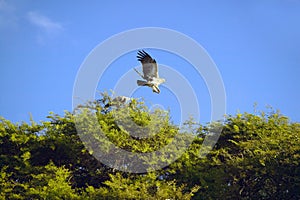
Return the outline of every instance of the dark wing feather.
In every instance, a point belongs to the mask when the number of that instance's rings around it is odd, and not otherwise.
[[[146,80],[151,79],[153,77],[159,78],[158,77],[158,69],[156,61],[147,53],[143,50],[142,51],[138,51],[138,55],[137,57],[138,59],[142,64],[143,69],[144,77]]]

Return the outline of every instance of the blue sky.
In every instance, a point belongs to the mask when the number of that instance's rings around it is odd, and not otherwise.
[[[300,121],[300,25],[300,0],[242,1],[173,1],[169,0],[161,1],[81,1],[34,1],[0,0],[0,115],[14,122],[21,121],[28,121],[30,112],[35,121],[45,120],[50,110],[61,115],[64,110],[72,111],[72,93],[76,75],[83,61],[98,44],[115,34],[131,29],[146,27],[160,27],[176,30],[192,38],[205,48],[217,66],[223,79],[227,98],[227,114],[234,114],[238,111],[243,112],[254,112],[253,104],[258,103],[258,109],[265,110],[267,105],[279,110],[293,121]],[[209,121],[209,95],[201,77],[195,77],[188,63],[179,58],[155,49],[147,50],[157,61],[174,68],[185,76],[193,84],[200,102],[202,116],[201,122]],[[130,52],[114,62],[98,86],[99,90],[110,90],[122,74],[115,73],[122,63],[124,72],[139,64],[135,57],[136,52]],[[161,104],[166,108],[170,108],[176,122],[180,111],[174,95],[163,86],[161,95],[152,94],[150,88],[140,88],[133,96],[142,96],[153,104]]]

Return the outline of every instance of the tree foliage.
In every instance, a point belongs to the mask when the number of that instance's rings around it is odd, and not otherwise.
[[[288,118],[277,112],[262,113],[258,114],[239,113],[234,116],[227,116],[225,122],[218,122],[206,125],[196,125],[192,120],[186,124],[193,124],[193,129],[188,129],[183,132],[175,125],[170,122],[169,114],[160,110],[151,113],[141,101],[133,100],[128,104],[117,107],[112,105],[106,106],[111,100],[105,94],[103,100],[96,102],[92,102],[80,109],[79,115],[75,118],[73,113],[66,112],[64,117],[50,113],[49,120],[41,123],[32,122],[13,123],[3,118],[0,119],[0,199],[300,199],[300,169],[299,165],[300,151],[300,124],[291,122]],[[188,149],[173,163],[161,169],[147,173],[139,174],[115,170],[98,161],[93,155],[95,150],[87,148],[80,137],[90,136],[87,141],[97,144],[102,141],[97,129],[88,121],[90,115],[95,115],[101,130],[112,143],[122,149],[138,153],[153,152],[171,143],[174,137],[181,137],[185,134],[194,139]],[[201,147],[203,140],[215,126],[222,126],[222,130],[219,140],[211,152],[204,158],[199,157]],[[77,119],[87,128],[79,138],[76,127]],[[160,160],[153,157],[151,161],[145,158],[144,162],[150,162],[154,165]],[[115,160],[114,166],[126,166],[119,160]],[[111,151],[110,145],[102,147],[109,153],[117,153]],[[130,130],[136,131],[133,137]],[[134,167],[127,163],[126,167]]]

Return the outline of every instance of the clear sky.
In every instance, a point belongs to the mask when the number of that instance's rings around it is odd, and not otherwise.
[[[159,27],[172,29],[180,32],[192,38],[205,48],[217,66],[223,79],[227,98],[227,114],[234,114],[238,111],[243,112],[254,112],[253,104],[258,103],[258,109],[265,110],[267,105],[279,110],[293,121],[300,121],[300,0],[291,0],[207,1],[196,0],[192,1],[157,0],[149,1],[114,1],[38,1],[0,0],[0,115],[14,122],[21,121],[28,121],[30,112],[35,121],[45,120],[50,110],[61,115],[64,110],[72,111],[72,93],[76,75],[83,61],[98,44],[115,34],[131,29],[146,27]],[[201,105],[202,121],[207,121],[210,107],[209,96],[201,77],[197,80],[187,63],[174,56],[169,56],[164,52],[154,49],[147,49],[148,53],[159,62],[174,68],[189,80],[195,89]],[[136,52],[130,52],[114,62],[103,78],[103,83],[99,82],[98,90],[108,90],[112,88],[122,74],[117,72],[119,67],[123,66],[124,72],[140,64],[136,61]],[[142,96],[148,101],[162,105],[166,108],[170,108],[175,120],[180,110],[175,97],[164,86],[160,95],[153,94],[149,88],[140,88],[133,96],[137,97]]]

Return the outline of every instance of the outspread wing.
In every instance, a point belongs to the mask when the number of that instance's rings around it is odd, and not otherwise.
[[[138,51],[138,57],[137,55],[138,61],[140,61],[142,63],[144,78],[147,80],[149,80],[154,77],[156,78],[160,77],[158,75],[158,69],[156,61],[147,53],[143,50],[142,51]]]

